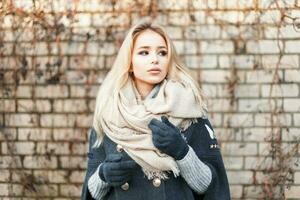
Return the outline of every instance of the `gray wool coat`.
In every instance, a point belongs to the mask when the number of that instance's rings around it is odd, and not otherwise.
[[[198,118],[196,122],[186,129],[184,134],[187,140],[187,142],[193,149],[201,161],[208,165],[212,172],[212,180],[208,188],[204,194],[198,194],[189,187],[184,178],[180,176],[178,177],[170,176],[170,178],[162,181],[160,187],[154,187],[151,181],[145,177],[141,169],[135,171],[129,183],[130,186],[128,190],[124,190],[120,187],[111,187],[104,198],[106,200],[227,200],[231,199],[228,181],[225,169],[217,139],[210,134],[205,126],[205,124],[209,126],[213,131],[213,129],[208,119]],[[82,189],[81,200],[91,200],[93,199],[88,189],[87,183],[92,174],[95,172],[100,163],[102,163],[107,155],[113,153],[122,153],[126,159],[131,159],[125,151],[118,152],[116,148],[117,144],[112,141],[105,135],[103,142],[99,148],[94,149],[90,148],[96,139],[96,132],[92,127],[89,138],[89,148],[86,174],[85,177]]]

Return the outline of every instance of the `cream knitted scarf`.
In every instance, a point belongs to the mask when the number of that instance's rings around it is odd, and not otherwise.
[[[117,100],[109,99],[107,107],[112,109],[109,113],[105,112],[101,121],[101,125],[104,132],[112,141],[123,146],[125,152],[142,167],[143,171],[148,179],[158,177],[163,179],[168,178],[166,172],[172,171],[175,177],[179,175],[179,169],[175,160],[171,157],[161,152],[153,145],[152,138],[152,131],[148,127],[149,122],[154,118],[159,119],[163,115],[168,117],[169,121],[182,130],[184,130],[199,117],[203,117],[205,114],[202,107],[197,103],[192,90],[188,85],[177,81],[164,79],[159,85],[159,90],[156,91],[152,90],[145,100],[141,99],[133,80],[130,76],[128,81],[120,91]],[[156,96],[151,98],[154,92]]]

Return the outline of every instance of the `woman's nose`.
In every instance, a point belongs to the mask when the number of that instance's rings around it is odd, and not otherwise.
[[[152,63],[158,63],[158,58],[156,54],[154,53],[151,58],[152,59]]]

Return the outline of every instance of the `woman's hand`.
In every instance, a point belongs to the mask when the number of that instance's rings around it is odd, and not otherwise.
[[[130,180],[132,175],[133,171],[137,169],[138,165],[134,160],[130,160],[122,161],[122,155],[120,154],[110,154],[104,161],[101,165],[99,171],[99,175],[103,181],[107,182],[108,183],[112,186],[118,186],[122,185]]]
[[[181,135],[180,130],[170,122],[169,121],[165,116],[161,116],[162,122],[156,119],[152,119],[148,125],[148,126],[152,131],[152,139],[154,146],[163,152],[171,156],[176,160],[180,160],[187,154],[188,150],[188,145]]]

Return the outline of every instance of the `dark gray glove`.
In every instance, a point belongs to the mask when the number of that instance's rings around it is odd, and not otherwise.
[[[132,175],[132,172],[137,169],[138,165],[134,160],[130,160],[122,161],[122,155],[120,154],[110,154],[104,161],[101,165],[99,169],[99,175],[101,179],[109,184],[109,185],[114,186],[118,186],[122,185],[130,180]]]
[[[152,131],[152,139],[154,146],[163,152],[171,156],[176,160],[180,160],[187,154],[188,150],[189,150],[188,145],[181,135],[180,130],[174,125],[164,116],[161,117],[162,121],[162,122],[156,119],[152,119],[148,125],[148,126]]]

